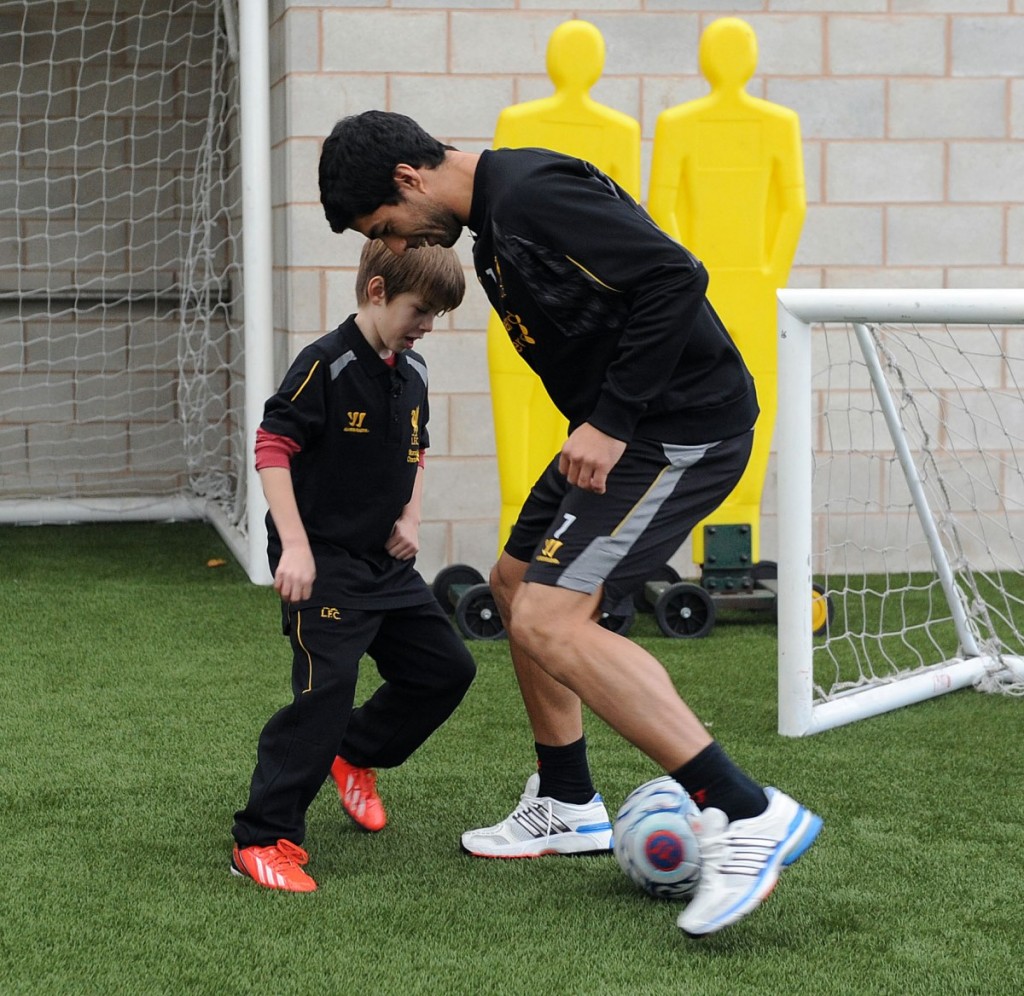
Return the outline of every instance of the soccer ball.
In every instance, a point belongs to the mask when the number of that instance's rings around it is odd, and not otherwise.
[[[701,861],[698,843],[686,816],[699,811],[679,782],[667,775],[652,780],[636,788],[626,799],[617,814],[613,831],[615,856],[622,870],[639,888],[653,897],[672,900],[690,899],[700,879]]]

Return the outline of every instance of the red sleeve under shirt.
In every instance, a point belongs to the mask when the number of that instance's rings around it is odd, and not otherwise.
[[[300,448],[298,443],[286,436],[271,433],[259,427],[256,434],[255,451],[256,470],[260,470],[270,467],[276,467],[289,468],[292,456],[299,452]]]
[[[270,467],[290,468],[291,458],[300,451],[300,445],[288,437],[268,432],[258,427],[256,436],[255,451],[255,463],[257,471]],[[419,452],[418,466],[424,467],[426,450],[421,448]]]

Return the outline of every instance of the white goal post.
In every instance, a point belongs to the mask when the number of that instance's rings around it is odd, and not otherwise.
[[[778,722],[780,734],[801,737],[967,687],[1024,695],[1024,290],[813,290],[779,291],[779,401],[776,438],[778,483]],[[825,632],[812,636],[812,590],[825,591],[831,618]]]
[[[9,524],[202,518],[211,521],[254,582],[269,583],[263,519],[266,507],[250,454],[263,402],[273,391],[268,16],[266,0],[78,0],[0,0],[0,522]]]

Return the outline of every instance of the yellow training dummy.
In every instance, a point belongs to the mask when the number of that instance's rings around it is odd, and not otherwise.
[[[588,92],[600,77],[604,63],[604,38],[592,23],[573,19],[560,25],[552,34],[547,49],[547,71],[556,88],[552,96],[507,107],[498,118],[493,147],[543,147],[592,162],[638,200],[640,184],[640,125],[635,119],[592,100]],[[565,441],[567,424],[548,397],[539,379],[518,357],[501,320],[492,313],[488,328],[488,352],[502,508],[499,531],[499,551],[534,481]]]
[[[702,35],[699,52],[701,71],[712,86],[709,95],[661,112],[656,123],[648,207],[657,223],[696,255],[710,272],[709,298],[737,344],[755,380],[761,412],[755,428],[755,442],[748,468],[734,491],[704,523],[750,524],[753,560],[758,561],[760,504],[777,407],[776,290],[785,285],[796,250],[806,208],[799,124],[794,111],[748,95],[744,90],[757,65],[757,41],[751,26],[738,18],[722,18],[711,23]],[[701,525],[693,533],[694,562],[703,563],[703,531]]]

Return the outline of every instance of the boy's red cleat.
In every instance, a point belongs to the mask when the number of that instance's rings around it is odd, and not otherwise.
[[[317,883],[300,868],[308,862],[307,852],[297,845],[281,838],[276,845],[264,846],[235,847],[232,854],[231,871],[234,875],[250,878],[266,888],[294,892],[311,892],[317,889]]]
[[[364,829],[371,832],[379,831],[386,825],[387,817],[383,804],[376,790],[376,773],[373,769],[354,766],[338,755],[332,765],[331,775],[336,783],[342,806],[351,819]]]

